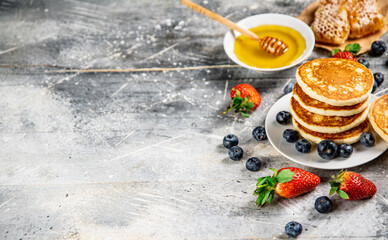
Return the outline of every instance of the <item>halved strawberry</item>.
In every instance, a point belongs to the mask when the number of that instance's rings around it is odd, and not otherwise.
[[[274,171],[274,175],[272,177],[268,176],[259,178],[257,182],[257,187],[255,191],[254,190],[254,195],[258,195],[256,202],[257,206],[264,206],[272,202],[275,193],[280,196],[286,198],[293,198],[310,191],[314,189],[320,182],[320,178],[314,174],[299,168],[290,167],[286,168],[283,168],[278,171],[274,169],[269,168]]]

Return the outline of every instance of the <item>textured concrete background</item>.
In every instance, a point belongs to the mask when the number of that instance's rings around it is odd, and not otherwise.
[[[299,221],[305,227],[300,239],[345,238],[368,239],[388,239],[388,188],[387,184],[388,152],[372,162],[353,169],[376,183],[379,193],[370,200],[353,202],[343,201],[334,195],[335,210],[329,214],[319,214],[313,207],[316,197],[329,194],[328,179],[336,172],[308,168],[292,163],[274,150],[268,142],[257,143],[251,136],[252,128],[262,124],[270,106],[281,96],[284,85],[294,79],[295,68],[271,75],[258,73],[235,66],[224,53],[222,43],[226,28],[180,5],[178,1],[146,0],[116,1],[100,0],[96,1],[2,0],[0,6],[0,239],[261,239],[286,238],[283,225],[292,220]],[[302,167],[319,175],[323,182],[311,193],[289,200],[277,198],[271,206],[261,209],[256,208],[253,192],[257,178],[271,173],[268,167],[279,168],[288,166]],[[312,1],[296,0],[258,1],[217,0],[197,2],[235,21],[254,14],[273,12],[296,16]],[[229,99],[228,93],[233,86],[242,82],[250,83],[258,89],[263,98],[261,106],[247,120],[231,114],[221,115]],[[231,161],[221,143],[227,132],[238,135],[245,154],[241,161]],[[379,71],[387,75],[386,54],[378,59],[364,54],[371,64],[372,72]],[[124,72],[111,72],[115,69],[164,68],[184,68],[203,65],[200,69],[187,70]],[[253,156],[261,158],[265,165],[260,172],[253,173],[245,169],[246,159]],[[101,73],[59,72],[65,69],[97,69],[112,69]],[[310,58],[329,57],[328,52],[317,49]],[[388,80],[376,91],[388,88]]]

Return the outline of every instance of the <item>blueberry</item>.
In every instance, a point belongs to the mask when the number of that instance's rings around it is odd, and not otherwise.
[[[243,155],[243,149],[241,147],[237,146],[234,146],[230,148],[228,152],[229,156],[232,160],[237,161],[241,159]]]
[[[343,158],[348,158],[352,155],[353,151],[353,147],[350,145],[344,143],[339,146],[339,156]]]
[[[293,88],[295,84],[294,82],[291,82],[289,83],[285,86],[283,92],[284,90],[284,94],[287,94],[293,91]]]
[[[386,44],[384,41],[374,41],[371,46],[371,51],[372,55],[377,56],[381,56],[386,50],[387,49]]]
[[[302,229],[302,225],[299,223],[294,221],[290,221],[292,222],[287,223],[285,227],[285,231],[288,236],[293,237],[297,237],[300,233],[301,235]]]
[[[296,142],[299,138],[299,133],[296,131],[292,129],[286,129],[283,133],[283,138],[288,142]]]
[[[229,149],[234,146],[237,146],[239,142],[239,141],[236,135],[232,134],[229,134],[224,137],[223,142],[224,147]]]
[[[309,153],[311,149],[311,143],[308,141],[304,139],[300,139],[302,140],[298,140],[295,145],[296,150],[302,153]]]
[[[371,67],[370,66],[370,64],[368,60],[361,58],[357,60],[359,61],[358,62],[365,66],[367,68]]]
[[[377,82],[375,81],[374,81],[371,93],[374,93],[376,90],[378,86]]]
[[[379,86],[383,83],[384,79],[384,75],[382,73],[378,72],[373,74],[375,82],[377,82],[377,86]]]
[[[258,141],[266,140],[267,139],[267,135],[266,132],[265,127],[261,126],[259,126],[255,128],[254,129],[252,132],[253,137]]]
[[[325,159],[330,160],[335,158],[338,150],[338,146],[331,140],[322,140],[317,146],[318,155],[322,158]]]
[[[360,140],[361,144],[365,146],[366,147],[370,147],[374,146],[375,142],[375,137],[372,133],[368,132],[366,132],[362,134]]]
[[[261,167],[261,160],[260,162],[259,158],[255,157],[252,157],[248,159],[246,163],[246,168],[251,171],[259,171]]]
[[[285,125],[290,124],[291,120],[291,114],[288,112],[286,111],[283,111],[279,112],[276,116],[276,118],[277,122],[283,125]]]
[[[318,197],[315,202],[315,208],[318,212],[323,213],[327,213],[331,212],[332,208],[333,208],[333,204],[331,200],[331,199],[326,196],[320,196],[322,197]]]

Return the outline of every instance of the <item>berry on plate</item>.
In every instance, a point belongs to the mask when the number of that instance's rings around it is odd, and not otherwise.
[[[276,120],[279,124],[286,125],[290,124],[292,116],[290,115],[292,114],[286,111],[280,111],[276,116]]]
[[[231,159],[235,161],[237,161],[241,159],[243,155],[243,149],[240,147],[238,146],[234,146],[229,149],[228,154]]]
[[[332,208],[333,208],[333,204],[331,200],[331,199],[326,196],[320,196],[322,197],[318,197],[315,202],[315,209],[320,213],[327,213],[331,212]]]
[[[312,146],[310,142],[304,139],[303,139],[296,141],[295,147],[298,152],[305,153],[309,153],[311,149],[311,145]]]
[[[366,147],[370,147],[374,146],[375,142],[375,137],[372,133],[368,132],[365,132],[364,134],[363,132],[360,138],[360,140],[361,144],[365,146]]]
[[[359,58],[358,61],[360,63],[366,67],[367,68],[371,67],[370,66],[370,64],[368,60],[361,58]]]
[[[260,104],[261,102],[261,97],[260,95],[254,87],[248,84],[240,84],[232,88],[230,95],[231,99],[230,105],[226,108],[228,109],[222,113],[224,114],[233,109],[236,111],[234,112],[240,112],[243,117],[249,118],[249,113],[256,109]]]
[[[353,151],[353,147],[352,146],[348,144],[342,143],[339,147],[339,156],[343,158],[348,158],[352,155]]]
[[[385,42],[383,41],[374,41],[371,46],[371,54],[375,56],[380,56],[386,51],[387,47]]]
[[[290,221],[292,222],[287,223],[285,227],[285,231],[287,235],[294,238],[301,234],[302,230],[302,225],[299,223],[294,221]]]
[[[223,144],[225,148],[229,149],[234,146],[237,146],[239,142],[239,141],[236,135],[232,134],[230,134],[226,135],[223,139]]]
[[[288,142],[296,142],[299,138],[299,134],[296,130],[290,129],[286,129],[283,133],[283,138]]]
[[[330,183],[331,187],[330,194],[331,195],[337,192],[337,193],[341,198],[351,200],[358,200],[362,199],[369,198],[376,194],[377,189],[374,183],[366,179],[359,174],[354,172],[346,171],[341,171],[336,177],[332,175],[332,180]]]
[[[275,172],[273,176],[262,177],[257,180],[256,189],[254,192],[254,195],[258,195],[256,202],[257,206],[264,206],[271,203],[273,199],[275,193],[280,196],[286,198],[293,198],[310,191],[314,189],[320,182],[320,178],[314,174],[309,172],[302,169],[291,167],[289,167],[278,170],[269,168]]]
[[[261,162],[259,158],[255,157],[252,157],[248,159],[246,163],[246,168],[251,171],[259,171],[261,167]]]
[[[338,146],[331,140],[322,140],[317,146],[318,155],[322,158],[328,160],[334,159],[336,157],[338,149]]]
[[[378,72],[373,74],[374,78],[374,79],[377,83],[377,86],[379,86],[383,83],[384,79],[384,75],[382,73]]]
[[[257,140],[258,141],[262,141],[267,139],[267,136],[266,131],[264,126],[259,126],[255,128],[254,128],[252,132],[252,134],[253,138]]]

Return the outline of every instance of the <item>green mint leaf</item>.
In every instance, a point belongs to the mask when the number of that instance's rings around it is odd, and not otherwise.
[[[331,55],[333,56],[337,53],[342,51],[339,49],[334,49],[331,51]]]
[[[243,117],[248,118],[249,118],[249,114],[244,111],[242,111],[240,112]]]
[[[329,196],[330,195],[331,195],[335,193],[338,189],[338,187],[332,187],[330,190]]]
[[[296,174],[289,169],[286,169],[281,171],[277,174],[276,179],[276,181],[279,183],[284,183],[288,182],[292,180],[294,175]]]
[[[345,52],[346,51],[350,52],[355,55],[361,50],[361,48],[360,44],[356,43],[352,44],[348,44],[345,48]]]
[[[341,190],[339,190],[338,193],[341,198],[345,199],[349,199],[349,197],[347,193]]]

